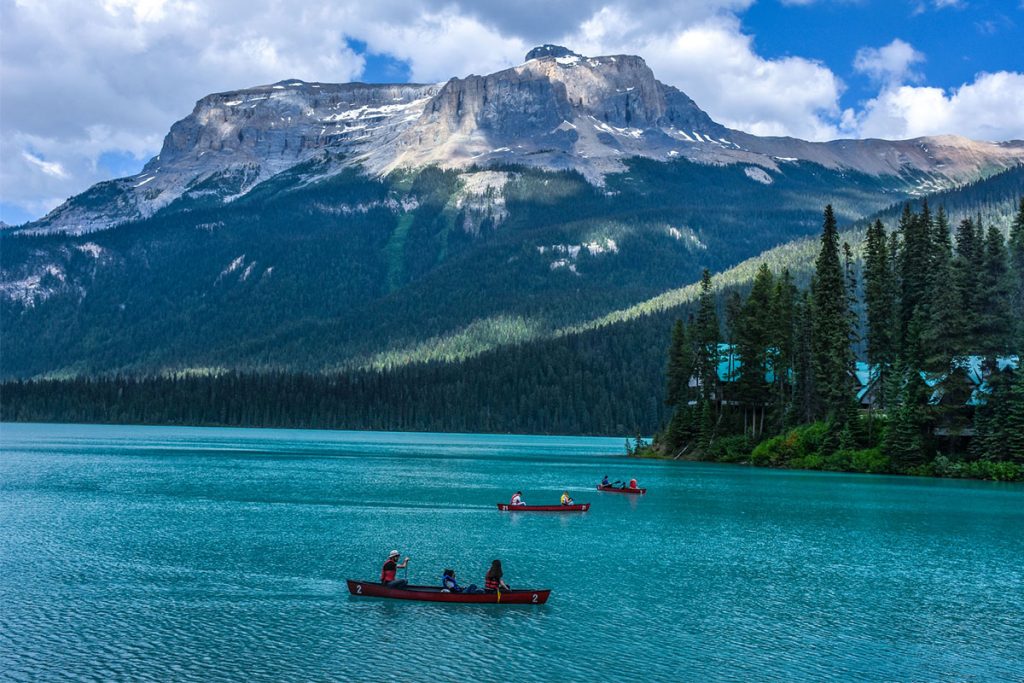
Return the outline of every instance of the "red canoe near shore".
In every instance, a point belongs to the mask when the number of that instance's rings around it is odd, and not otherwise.
[[[551,592],[551,589],[519,589],[494,593],[458,593],[444,592],[440,587],[410,585],[405,588],[390,588],[374,581],[365,581],[347,580],[348,589],[353,596],[383,598],[419,601],[457,603],[496,604],[545,604]]]
[[[538,512],[584,512],[588,511],[590,507],[590,503],[567,505],[527,505],[513,506],[508,504],[498,503],[497,506],[500,511],[506,511],[527,512],[531,511]]]
[[[631,494],[642,495],[646,494],[646,488],[630,488],[628,487],[622,488],[610,486],[605,487],[605,486],[598,485],[596,490],[607,492]]]

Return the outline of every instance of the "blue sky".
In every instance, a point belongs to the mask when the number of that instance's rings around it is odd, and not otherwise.
[[[98,181],[136,173],[160,148],[165,133],[204,95],[292,78],[331,82],[440,81],[473,73],[488,73],[517,64],[531,47],[547,42],[562,44],[584,54],[640,53],[661,80],[685,91],[718,122],[761,135],[789,135],[816,140],[850,137],[904,138],[948,133],[989,140],[1024,139],[1024,0],[517,0],[402,0],[287,3],[279,0],[0,0],[0,168],[0,220],[15,224],[38,217]]]

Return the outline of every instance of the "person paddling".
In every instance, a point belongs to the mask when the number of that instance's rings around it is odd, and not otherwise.
[[[611,483],[609,479],[608,475],[605,475],[602,480],[600,485],[606,488],[611,487]]]
[[[573,499],[569,496],[567,491],[563,491],[563,493],[561,496],[560,502],[562,506],[569,506],[573,505]]]
[[[523,506],[526,504],[522,500],[521,495],[522,497],[521,491],[517,491],[512,497],[510,501],[510,505],[515,506]]]
[[[632,489],[637,489],[638,487],[637,479],[636,478],[632,478],[629,483],[629,488]]]
[[[380,578],[381,583],[390,588],[404,588],[408,585],[408,581],[404,579],[396,579],[397,569],[406,569],[410,558],[407,556],[401,564],[397,563],[400,556],[399,550],[392,550],[389,555],[382,568]]]
[[[497,592],[501,590],[509,591],[509,586],[503,580],[503,571],[500,559],[494,559],[492,564],[485,577],[485,585],[484,583],[485,592]]]

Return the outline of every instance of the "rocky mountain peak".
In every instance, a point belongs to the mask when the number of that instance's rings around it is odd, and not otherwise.
[[[582,57],[583,56],[563,46],[550,44],[546,44],[532,49],[525,55],[525,61],[530,61],[535,59],[550,58]]]
[[[398,169],[434,166],[458,169],[515,164],[551,170],[573,169],[600,186],[607,174],[623,170],[631,156],[670,162],[677,158],[710,165],[745,164],[748,177],[765,183],[786,164],[802,161],[871,174],[927,179],[929,190],[973,180],[983,174],[1024,161],[1023,143],[980,143],[950,136],[906,141],[849,140],[824,143],[755,136],[719,125],[681,90],[658,81],[643,58],[633,55],[584,56],[563,46],[548,44],[530,50],[524,63],[487,75],[472,75],[438,84],[346,84],[308,83],[296,79],[203,97],[191,114],[173,125],[160,152],[137,176],[104,182],[73,198],[42,219],[15,229],[20,232],[89,232],[147,216],[179,200],[228,203],[269,178],[303,165],[303,182],[312,182],[351,165],[378,177]]]

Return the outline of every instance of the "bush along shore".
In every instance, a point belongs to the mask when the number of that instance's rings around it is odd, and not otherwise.
[[[767,467],[1024,481],[1024,370],[1021,366],[1024,326],[1024,198],[1007,237],[994,227],[986,229],[978,218],[965,217],[953,232],[942,208],[933,214],[926,203],[918,213],[906,207],[895,229],[889,233],[880,221],[869,227],[864,258],[856,260],[848,244],[840,245],[832,208],[825,207],[821,246],[809,288],[800,292],[787,271],[775,274],[763,265],[745,296],[734,291],[717,301],[710,274],[705,271],[701,297],[688,316],[675,322],[666,371],[666,402],[673,414],[651,443],[629,449],[634,456],[742,463]]]

